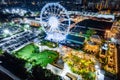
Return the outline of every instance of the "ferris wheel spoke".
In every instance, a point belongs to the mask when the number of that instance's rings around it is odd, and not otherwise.
[[[53,6],[50,7],[51,15],[53,16],[54,13]]]
[[[59,8],[56,7],[56,13],[58,16],[59,12]]]
[[[53,12],[55,16],[56,14],[56,10],[55,6],[53,8],[54,12]]]
[[[50,9],[49,8],[45,9],[49,12],[50,12]]]
[[[50,15],[48,11],[44,16],[46,17]]]
[[[59,15],[60,13],[60,9],[58,7],[57,12]]]
[[[55,13],[57,17],[59,14],[59,8],[55,7],[56,11],[55,9],[56,13]]]
[[[53,31],[52,27],[49,27],[48,32],[52,32]]]
[[[67,24],[62,23],[59,25],[64,26]]]
[[[60,33],[60,30],[57,28],[56,27],[54,31],[58,33]]]
[[[44,16],[44,17],[48,18],[50,15],[48,11]]]
[[[44,17],[41,18],[43,19],[48,19],[48,16],[44,16]]]
[[[48,18],[43,18],[42,20],[43,22],[47,22],[48,20]]]
[[[45,17],[49,15],[47,13],[43,13],[42,17]]]
[[[60,15],[60,14],[57,14],[56,16],[59,20],[61,16]]]

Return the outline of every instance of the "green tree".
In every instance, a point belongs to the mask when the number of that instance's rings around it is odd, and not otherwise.
[[[2,55],[4,53],[2,49],[0,49],[0,55]]]
[[[35,68],[34,66],[32,71],[34,72],[32,72],[33,76],[36,80],[61,80],[61,77],[52,73],[51,71],[46,69],[41,69],[43,68],[39,66],[35,66]]]
[[[96,33],[96,31],[91,29],[90,29],[86,31],[86,37],[88,37],[88,38]]]
[[[33,53],[39,53],[39,47],[34,46],[34,50]]]

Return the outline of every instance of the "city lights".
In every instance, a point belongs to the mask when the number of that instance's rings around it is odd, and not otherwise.
[[[120,32],[120,0],[1,0],[0,3],[0,80],[120,80],[120,69],[119,71],[120,63]]]

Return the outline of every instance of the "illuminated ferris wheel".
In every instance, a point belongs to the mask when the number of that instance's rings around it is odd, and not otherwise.
[[[70,24],[70,19],[66,9],[64,7],[57,3],[49,3],[47,4],[42,8],[40,18],[41,25],[43,26],[43,30],[47,33],[49,39],[50,38],[54,38],[55,39],[56,38],[60,40],[63,40],[65,37],[67,33],[68,35]]]

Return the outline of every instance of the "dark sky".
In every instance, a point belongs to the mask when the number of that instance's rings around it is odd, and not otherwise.
[[[53,2],[64,1],[72,1],[70,0],[4,0],[6,2],[11,2],[15,1],[22,2],[27,1],[25,2],[37,1],[35,2],[40,1],[38,2],[47,1]],[[1,2],[2,0],[0,0],[0,4]]]
[[[30,1],[62,1],[60,0],[25,0],[29,2]],[[10,1],[24,1],[22,0],[9,0]],[[63,0],[66,1],[70,1],[68,0]],[[4,0],[4,1],[8,1],[8,0]],[[1,1],[3,0],[0,0]]]

